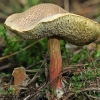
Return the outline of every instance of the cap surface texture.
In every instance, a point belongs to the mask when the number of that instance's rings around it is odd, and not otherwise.
[[[99,23],[96,22],[82,16],[70,13],[58,6],[53,4],[41,4],[34,6],[22,13],[14,14],[8,17],[6,21],[5,22],[5,26],[11,31],[15,33],[24,39],[36,39],[48,37],[54,36],[58,38],[66,40],[71,43],[75,45],[79,45],[80,46],[91,43],[91,42],[95,41],[98,37],[100,33],[100,27]]]

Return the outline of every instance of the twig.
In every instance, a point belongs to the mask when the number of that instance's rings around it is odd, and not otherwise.
[[[42,72],[40,71],[44,72],[44,68],[40,68],[42,69],[38,69],[30,70],[26,70],[24,71],[32,73],[35,72]]]
[[[38,91],[33,94],[27,96],[25,100],[28,100],[32,97],[38,95],[41,89],[42,88],[46,85],[45,84],[37,90]],[[34,98],[33,97],[33,99],[34,99]]]
[[[36,79],[39,72],[39,70],[30,81],[26,86],[28,86]],[[40,67],[39,69],[41,69],[42,65],[43,67],[44,62],[43,62]]]
[[[0,71],[1,71],[7,68],[10,68],[12,64],[10,63],[9,63],[6,65],[0,66]]]
[[[79,90],[78,94],[79,93],[87,91],[100,91],[100,88],[98,87],[89,87],[91,88],[86,88]],[[72,96],[76,94],[74,93],[69,93],[64,100],[66,100],[70,98]],[[93,98],[93,97],[92,96],[92,98]]]
[[[43,54],[44,63],[44,67],[45,71],[46,83],[48,80],[48,74],[49,76],[48,72],[47,59],[47,54]]]
[[[28,100],[28,97],[29,99],[31,95],[26,96],[23,100]]]
[[[92,63],[94,68],[96,68],[94,61],[90,54],[88,50],[87,50],[89,58],[91,59]]]
[[[27,46],[23,49],[19,51],[13,53],[3,57],[0,57],[0,60],[3,60],[15,55],[23,51],[24,50],[25,50],[31,47],[40,41],[44,39],[39,39],[41,40],[38,40],[31,44]]]
[[[91,100],[89,96],[85,91],[84,93],[87,97],[89,100]]]
[[[39,62],[35,62],[28,66],[26,69],[30,69],[34,67],[32,66],[37,66],[35,65],[40,64],[44,61],[42,60],[37,61]]]

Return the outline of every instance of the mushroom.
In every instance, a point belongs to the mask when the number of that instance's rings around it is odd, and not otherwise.
[[[96,22],[82,16],[67,12],[67,11],[58,6],[53,4],[46,3],[44,4],[40,4],[33,7],[32,7],[24,12],[15,14],[12,15],[7,18],[4,24],[5,24],[6,28],[18,35],[24,39],[28,40],[32,39],[38,39],[48,37],[48,46],[50,57],[49,78],[50,77],[51,85],[56,91],[57,92],[61,91],[60,92],[62,96],[63,92],[61,92],[63,87],[62,82],[62,76],[60,73],[62,70],[62,60],[60,48],[60,39],[66,40],[71,43],[78,46],[82,46],[90,43],[98,39],[100,31],[100,27],[99,23]]]

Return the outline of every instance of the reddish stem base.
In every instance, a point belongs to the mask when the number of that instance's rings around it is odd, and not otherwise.
[[[56,89],[58,89],[62,88],[62,75],[61,75],[58,74],[61,72],[62,68],[62,60],[60,48],[60,40],[56,38],[49,38],[49,42],[48,43],[49,47],[50,59],[50,65],[49,69],[50,81],[54,80],[51,84],[52,87]],[[57,78],[58,75],[60,76],[58,77]]]

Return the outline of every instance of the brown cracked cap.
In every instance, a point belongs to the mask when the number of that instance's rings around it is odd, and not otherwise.
[[[21,37],[25,39],[35,39],[48,37],[53,36],[57,37],[61,39],[67,40],[69,42],[75,45],[80,45],[80,46],[91,43],[91,42],[95,41],[98,37],[100,33],[100,27],[99,23],[93,21],[89,19],[82,16],[70,13],[66,11],[60,7],[56,5],[52,4],[51,4],[45,3],[47,4],[40,4],[33,7],[32,7],[24,12],[16,14],[14,14],[8,17],[5,22],[5,26],[11,31],[15,33]]]

